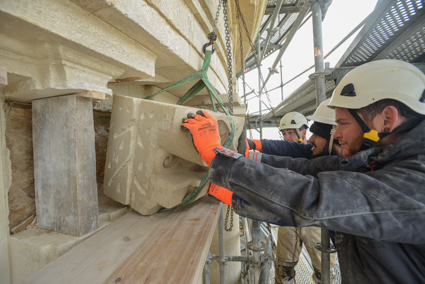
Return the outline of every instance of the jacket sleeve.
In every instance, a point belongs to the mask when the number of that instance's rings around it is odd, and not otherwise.
[[[291,226],[284,221],[279,217],[268,211],[261,208],[257,207],[250,203],[242,199],[234,193],[232,199],[232,205],[236,213],[242,217],[252,219],[257,221],[271,223],[280,226]]]
[[[315,177],[317,176],[317,174],[323,171],[332,171],[339,170],[339,156],[328,156],[320,157],[313,159],[298,158],[284,157],[264,154],[258,153],[257,159],[252,159],[276,168],[286,168],[290,170],[294,171],[303,175],[311,175]]]
[[[272,155],[283,156],[289,156],[295,158],[305,158],[309,159],[312,157],[311,144],[302,144],[288,141],[280,140],[270,140],[265,139],[261,140],[262,146],[262,152],[266,154]]]
[[[316,177],[309,175],[302,175],[288,169],[293,168],[301,169],[303,165],[309,164],[308,160],[296,159],[288,162],[289,168],[277,168],[241,157],[229,157],[220,153],[212,162],[210,172],[210,180],[214,183],[229,189],[243,199],[255,206],[268,211],[295,227],[317,226],[340,232],[382,240],[414,244],[423,243],[422,233],[425,229],[425,200],[418,200],[415,188],[420,184],[420,179],[417,174],[406,180],[406,175],[400,174],[400,162],[373,172],[365,173],[342,171],[323,172],[316,174]],[[415,166],[406,164],[403,166],[409,168]],[[394,178],[398,179],[396,183],[392,182]],[[419,176],[424,180],[423,173]]]

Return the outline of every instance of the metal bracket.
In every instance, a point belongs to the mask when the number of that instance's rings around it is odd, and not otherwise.
[[[247,246],[249,250],[256,252],[258,252],[265,251],[266,245],[267,244],[263,241],[261,241],[261,247],[257,249],[255,248],[253,248],[253,243],[254,242],[250,241]]]
[[[316,242],[314,245],[315,248],[320,251],[326,253],[330,254],[332,253],[336,253],[337,251],[335,247],[331,245],[331,247],[330,248],[326,248],[321,245],[321,242]]]
[[[324,70],[324,72],[316,72],[309,75],[309,79],[313,80],[317,77],[323,77],[327,76],[332,75],[332,71],[330,70]]]
[[[225,267],[228,263],[227,257],[225,257],[223,261],[222,261],[218,259],[217,260],[218,263],[221,264],[225,265]]]
[[[261,254],[260,257],[260,261],[263,262],[271,261],[272,262],[276,261],[277,259],[271,256],[267,256],[263,254]]]

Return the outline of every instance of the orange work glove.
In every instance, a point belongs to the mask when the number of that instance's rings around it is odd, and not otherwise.
[[[262,144],[261,140],[247,139],[247,143],[252,150],[256,150],[261,152],[262,148]]]
[[[182,130],[187,131],[192,140],[193,145],[199,154],[202,160],[209,166],[216,155],[213,149],[217,148],[220,150],[224,147],[219,144],[220,138],[218,124],[214,117],[204,111],[200,110],[195,113],[197,114],[190,113],[186,116],[189,118],[183,120],[181,127]]]
[[[230,206],[232,206],[232,200],[233,192],[225,188],[212,183],[211,182],[208,192],[208,194],[216,198],[226,204]]]

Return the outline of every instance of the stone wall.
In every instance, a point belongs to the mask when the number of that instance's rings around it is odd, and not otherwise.
[[[96,177],[98,189],[99,193],[103,193],[103,185],[105,165],[107,149],[108,140],[110,123],[110,113],[97,111],[94,111],[94,122],[95,140],[96,162]]]
[[[30,224],[35,213],[34,168],[32,138],[32,111],[31,104],[17,103],[6,103],[6,146],[10,153],[10,157],[12,168],[12,184],[9,190],[9,226],[10,230],[26,221],[28,224],[24,223],[20,228],[16,228],[13,232],[16,233],[23,229]],[[96,154],[96,177],[99,192],[103,192],[103,184],[107,145],[109,133],[110,113],[94,111],[95,146]]]
[[[6,110],[6,146],[9,150],[12,170],[12,184],[9,190],[9,227],[12,229],[32,216],[35,216],[35,208],[34,173],[33,151],[32,142],[32,117],[31,104],[9,103]]]

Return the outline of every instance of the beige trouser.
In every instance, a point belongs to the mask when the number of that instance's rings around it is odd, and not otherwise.
[[[287,266],[291,266],[300,259],[299,258],[302,248],[302,244],[303,242],[309,254],[313,266],[316,270],[321,271],[321,252],[314,248],[314,243],[321,241],[321,228],[313,227],[293,228],[295,227],[279,227],[278,230],[277,253],[277,265]],[[335,254],[331,254],[330,268],[334,266],[336,257]],[[276,275],[276,279],[281,279],[284,277]],[[278,267],[275,267],[277,273],[279,271]]]

